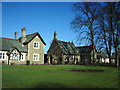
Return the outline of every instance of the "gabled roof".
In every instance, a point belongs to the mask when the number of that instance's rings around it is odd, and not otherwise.
[[[19,51],[23,52],[27,52],[27,49],[23,47],[22,46],[18,39],[14,39],[8,38],[0,37],[0,42],[3,44],[0,44],[0,48],[1,46],[0,50],[1,50],[5,51],[3,50],[8,51],[13,47],[16,47]]]
[[[22,44],[28,44],[32,39],[33,41],[34,37],[38,35],[42,42],[46,45],[46,44],[38,32],[32,34],[26,35],[26,39],[24,43]],[[19,38],[19,39],[20,40],[22,37]]]
[[[10,51],[13,47],[16,48],[21,52],[27,52],[27,47],[22,47],[22,43],[20,41],[21,37],[18,39],[14,39],[8,38],[0,37],[0,43],[2,42],[2,44],[0,44],[0,48],[0,50],[5,51]],[[25,40],[24,44],[28,44],[30,41],[34,39],[34,37],[38,35],[38,36],[45,45],[46,45],[46,44],[42,38],[39,34],[38,32],[32,34],[26,35],[26,42]]]
[[[56,41],[57,43],[61,50],[62,50],[63,54],[68,54],[75,55],[79,55],[79,51],[78,51],[73,43],[63,41],[57,40]]]
[[[16,47],[12,47],[8,52],[7,54],[9,55],[16,49],[21,55],[21,53]]]
[[[92,51],[93,50],[93,46],[78,46],[80,47],[76,47],[79,51],[81,53],[88,53]]]

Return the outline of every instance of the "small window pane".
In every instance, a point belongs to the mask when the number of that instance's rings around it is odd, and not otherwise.
[[[0,53],[0,59],[2,59],[2,53]]]
[[[5,53],[3,53],[3,59],[5,59]]]

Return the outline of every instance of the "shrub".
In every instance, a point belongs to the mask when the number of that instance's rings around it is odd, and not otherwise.
[[[2,65],[5,65],[5,61],[2,61]]]
[[[34,65],[34,62],[32,62],[32,65]]]
[[[30,60],[27,60],[26,65],[30,65]]]

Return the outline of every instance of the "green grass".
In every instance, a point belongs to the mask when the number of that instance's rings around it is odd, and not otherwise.
[[[118,68],[112,67],[106,67],[94,66],[90,66],[72,65],[41,65],[37,66],[33,65],[29,66],[21,65],[13,65],[9,66],[7,65],[3,65],[2,68],[2,84],[3,88],[118,88]],[[96,72],[98,73],[92,72],[76,72],[68,71],[72,69],[101,69],[105,71],[103,72]]]

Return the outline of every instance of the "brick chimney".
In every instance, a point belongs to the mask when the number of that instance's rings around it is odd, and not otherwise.
[[[15,39],[18,39],[18,32],[15,32]]]
[[[22,28],[22,37],[21,40],[22,38],[21,42],[23,43],[26,39],[26,28],[24,28],[26,27]]]

